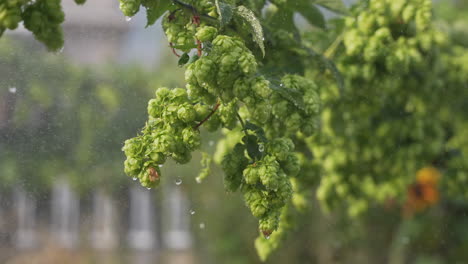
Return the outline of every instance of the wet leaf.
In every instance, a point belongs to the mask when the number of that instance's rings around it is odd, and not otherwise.
[[[334,12],[342,14],[348,14],[348,9],[345,5],[342,0],[314,0],[313,3],[315,4],[323,7]]]
[[[217,0],[215,2],[216,6],[219,16],[220,25],[223,27],[228,24],[231,20],[233,16],[233,7],[230,5],[221,1]]]
[[[251,34],[252,32],[254,42],[258,45],[262,52],[262,55],[265,56],[264,36],[262,27],[258,19],[252,11],[244,6],[240,6],[236,8],[236,14],[247,22],[251,29]]]
[[[325,28],[326,26],[326,22],[324,17],[322,13],[317,7],[310,3],[302,2],[298,2],[297,9],[296,9],[310,24],[320,28]]]

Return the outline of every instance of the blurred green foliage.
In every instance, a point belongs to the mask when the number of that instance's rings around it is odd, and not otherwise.
[[[319,182],[328,176],[327,192],[320,201],[310,198],[296,219],[295,228],[284,242],[284,247],[270,257],[269,263],[465,263],[468,258],[468,206],[466,202],[467,161],[466,78],[468,72],[466,3],[459,1],[453,6],[448,1],[436,6],[436,30],[445,32],[448,44],[438,46],[419,57],[395,41],[383,48],[371,39],[377,28],[358,28],[371,33],[347,39],[344,46],[340,42],[331,50],[343,30],[357,27],[350,17],[347,25],[341,17],[330,23],[332,30],[307,33],[303,36],[310,46],[329,56],[335,56],[345,77],[345,99],[339,96],[340,90],[331,83],[331,72],[316,72],[317,61],[302,61],[295,66],[302,68],[319,83],[326,106],[323,138],[310,138],[305,140],[313,151],[324,145],[329,161],[310,162],[311,156],[307,157],[302,170],[312,172],[301,190],[305,197],[311,198]],[[176,66],[152,75],[137,69],[77,69],[54,55],[43,56],[7,43],[0,50],[0,86],[5,88],[0,91],[1,179],[5,188],[20,183],[33,190],[46,191],[54,178],[64,174],[82,191],[97,186],[119,188],[131,182],[121,174],[123,155],[120,151],[123,140],[134,135],[134,131],[144,123],[147,102],[157,85],[178,86]],[[216,166],[202,184],[196,184],[195,178],[188,180],[190,166],[169,174],[184,173],[186,185],[194,185],[188,190],[196,212],[192,222],[197,235],[196,251],[204,263],[259,263],[251,242],[258,233],[253,219],[237,194],[225,194],[220,170]],[[415,171],[431,163],[442,171],[441,198],[437,205],[410,218],[402,217],[402,205],[405,201],[407,188],[415,179]],[[287,52],[265,62],[271,67],[294,64]],[[399,37],[397,25],[390,24],[392,38],[412,39],[414,35],[402,29]],[[207,134],[202,148],[211,154],[216,150],[207,142],[218,139],[218,134]],[[346,47],[360,44],[365,52],[368,46],[377,46],[367,52],[346,54]],[[402,61],[381,65],[391,55]],[[331,211],[325,215],[320,211],[325,204]],[[373,55],[372,51],[386,51]]]
[[[159,83],[177,83],[177,76],[181,74],[176,71],[165,72],[163,68],[159,77],[137,66],[107,66],[99,68],[85,67],[77,67],[64,60],[62,56],[55,54],[45,54],[24,43],[3,38],[0,48],[0,107],[0,156],[0,166],[1,188],[7,190],[17,183],[34,192],[42,193],[47,191],[54,180],[61,177],[68,178],[77,189],[84,192],[99,186],[112,191],[129,184],[128,178],[124,176],[122,163],[124,156],[121,150],[123,140],[135,134],[136,129],[144,123],[146,103]]]

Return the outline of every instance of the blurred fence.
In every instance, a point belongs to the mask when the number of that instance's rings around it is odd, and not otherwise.
[[[160,191],[148,190],[136,184],[129,188],[125,197],[113,197],[100,190],[93,191],[92,199],[85,197],[81,199],[70,187],[68,181],[57,181],[49,196],[39,199],[35,196],[20,188],[16,188],[10,195],[1,195],[0,212],[1,225],[0,230],[0,262],[13,263],[17,257],[34,253],[39,254],[44,250],[52,248],[61,251],[105,253],[126,258],[133,256],[139,260],[127,260],[131,263],[193,263],[195,257],[191,255],[192,236],[190,229],[190,215],[188,200],[179,186],[173,187],[167,191],[167,197],[159,201],[155,198],[161,197]],[[82,262],[89,263],[89,259]],[[87,254],[80,253],[81,257]]]

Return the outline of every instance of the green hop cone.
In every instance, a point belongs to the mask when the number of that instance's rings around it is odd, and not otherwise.
[[[170,97],[172,93],[171,90],[165,87],[160,87],[162,88],[158,88],[155,93],[157,99],[162,100],[162,101],[166,100]]]
[[[159,164],[163,164],[166,160],[166,155],[165,157],[164,153],[154,151],[149,154],[150,159],[156,163]]]
[[[4,12],[5,16],[4,14],[3,20],[0,20],[0,26],[2,23],[4,27],[9,29],[12,30],[16,29],[20,21],[22,20],[21,15],[21,10],[18,6],[18,8],[13,8],[9,10],[1,10],[0,8],[0,13],[3,12]]]
[[[244,190],[244,199],[245,201],[247,206],[255,217],[259,218],[263,217],[266,213],[268,209],[268,201],[266,196],[261,193],[263,192],[254,188],[247,188],[247,190]]]
[[[266,149],[268,153],[270,153],[276,157],[280,162],[285,161],[287,160],[290,153],[290,152],[294,150],[294,144],[291,139],[287,138],[279,138],[272,140],[266,145]]]
[[[232,129],[236,127],[237,123],[237,100],[234,100],[227,104],[221,104],[218,111],[223,127],[230,129]]]
[[[198,104],[194,106],[194,109],[196,113],[196,120],[200,122],[208,116],[212,110],[211,109],[208,105],[206,105]]]
[[[170,96],[172,100],[172,102],[176,103],[181,104],[185,103],[189,101],[187,91],[188,90],[180,88],[176,88],[172,90]]]
[[[157,118],[161,116],[163,112],[164,108],[164,107],[158,99],[150,99],[148,103],[148,108],[147,108],[149,116],[154,117],[152,118]]]
[[[135,158],[129,157],[125,160],[124,165],[124,170],[126,174],[132,177],[136,177],[141,170],[142,166],[142,162]]]
[[[279,182],[278,175],[279,167],[279,163],[277,162],[275,157],[270,155],[266,155],[261,161],[261,165],[259,171],[259,176],[262,183],[267,189],[271,190],[275,190],[278,188]]]
[[[237,144],[232,151],[226,154],[222,159],[221,166],[225,174],[224,179],[224,185],[226,190],[231,192],[235,192],[240,186],[242,181],[242,175],[241,171],[243,171],[248,164],[248,160],[244,154],[245,148],[242,144]]]
[[[64,20],[64,14],[62,10],[60,0],[37,0],[25,8],[22,14],[25,28],[33,32],[35,38],[46,45],[49,50],[56,51],[63,47],[63,33],[60,25]]]
[[[246,78],[238,78],[235,82],[233,88],[234,89],[233,91],[235,96],[242,100],[247,97],[251,94],[251,83],[250,79]]]
[[[271,211],[259,220],[259,229],[262,234],[266,237],[269,237],[272,233],[278,229],[280,218],[280,212],[278,211]]]
[[[260,178],[259,173],[259,169],[256,164],[252,164],[248,166],[244,169],[242,174],[243,174],[244,179],[247,184],[252,184],[250,185],[256,184],[259,180]]]
[[[138,177],[142,186],[148,188],[153,188],[159,185],[161,177],[161,172],[158,166],[151,163],[149,164],[148,164],[144,170],[142,170]]]
[[[204,127],[210,132],[214,132],[218,130],[218,128],[222,125],[221,120],[218,113],[217,115],[216,113],[212,115],[208,121],[204,123]]]
[[[141,2],[140,0],[119,0],[120,4],[120,8],[122,12],[125,16],[130,17],[134,16],[139,10]]]
[[[129,157],[133,157],[137,156],[141,154],[144,148],[142,143],[142,139],[140,137],[136,137],[131,139],[126,140],[122,149],[123,152],[124,150],[125,155]]]
[[[263,77],[256,77],[253,82],[252,89],[260,98],[267,99],[272,94],[272,90],[270,88],[270,82]]]
[[[199,147],[201,143],[201,139],[199,131],[195,130],[190,126],[185,128],[182,131],[182,137],[183,141],[186,145],[187,149],[192,150],[192,151]]]
[[[196,38],[202,42],[212,41],[216,36],[218,31],[215,27],[207,26],[202,26],[198,28],[196,34],[195,33]]]
[[[291,152],[289,153],[288,153],[287,157],[284,161],[280,163],[281,165],[281,167],[287,175],[292,177],[296,176],[299,172],[301,167],[300,161],[296,154]]]
[[[191,152],[187,150],[188,151],[175,153],[172,154],[172,158],[178,163],[181,164],[185,164],[189,162],[192,158]]]
[[[174,136],[170,134],[170,131],[161,131],[156,134],[155,134],[152,146],[153,150],[164,153],[173,152],[176,150],[176,142]]]
[[[186,105],[186,106],[179,108],[179,110],[177,112],[178,118],[182,121],[189,124],[196,120],[197,114],[193,106],[189,105]]]

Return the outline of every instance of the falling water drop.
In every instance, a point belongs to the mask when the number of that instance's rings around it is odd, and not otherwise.
[[[193,215],[195,214],[195,210],[190,210],[190,214]]]
[[[163,167],[163,164],[159,164],[158,167],[161,168]]]
[[[12,93],[16,93],[17,89],[16,87],[9,87],[9,92]]]
[[[147,190],[151,190],[150,186],[149,188],[148,186]]]
[[[196,177],[196,181],[199,185],[202,181],[202,179],[198,177]]]
[[[411,241],[410,240],[409,238],[405,236],[405,237],[402,238],[402,242],[403,244],[407,244]]]
[[[270,238],[270,236],[265,236],[265,239],[269,240]]]
[[[127,22],[131,21],[132,18],[128,16],[126,16],[125,19]]]
[[[137,179],[137,177],[133,177],[133,181],[136,181]]]
[[[202,221],[199,225],[200,229],[205,229],[205,223],[203,222]]]
[[[175,184],[177,185],[181,185],[182,181],[180,178],[179,178],[175,180]]]
[[[283,87],[283,83],[281,83],[280,86]]]
[[[261,152],[264,152],[265,149],[263,148],[265,148],[264,145],[265,144],[259,144],[258,150]]]
[[[212,139],[211,141],[210,139],[209,144],[210,147],[214,145],[214,141]]]

